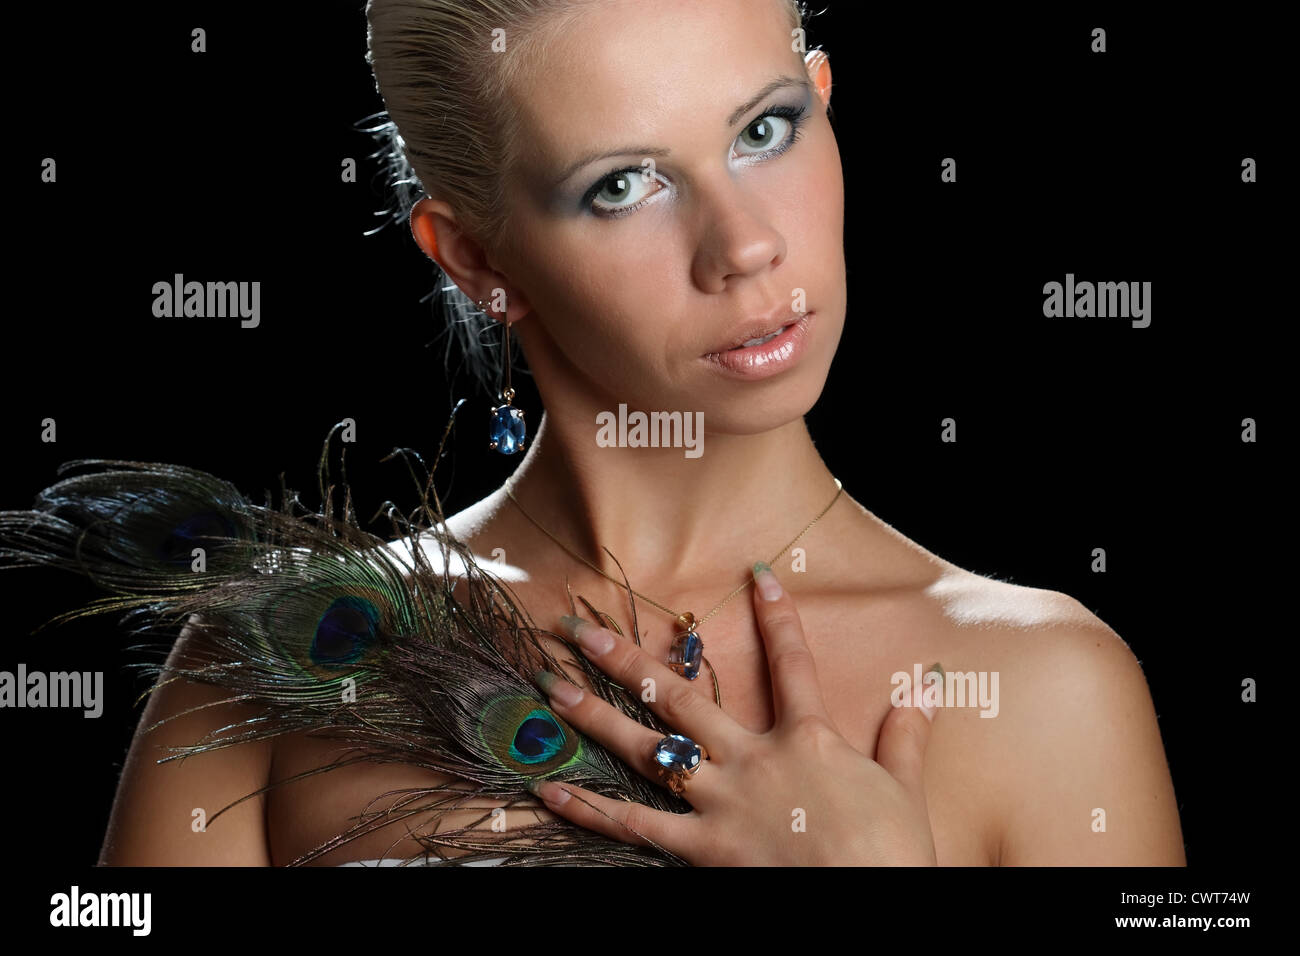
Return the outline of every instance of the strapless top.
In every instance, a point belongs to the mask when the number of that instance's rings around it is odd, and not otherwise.
[[[426,866],[439,865],[449,862],[434,858],[409,860],[397,858],[382,858],[378,859],[357,861],[340,864],[337,866],[399,866],[403,865],[416,866]],[[459,865],[468,866],[480,866],[499,865],[504,858],[488,858],[483,860],[471,861]]]

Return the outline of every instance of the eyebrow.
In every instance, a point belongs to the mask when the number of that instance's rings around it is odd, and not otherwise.
[[[578,170],[599,160],[616,156],[633,154],[649,157],[663,157],[669,155],[671,151],[660,147],[629,147],[588,153],[569,165],[553,183],[557,187],[569,180]],[[728,128],[734,126],[748,113],[766,98],[778,90],[793,86],[808,86],[806,78],[799,78],[787,76],[778,76],[765,85],[758,93],[731,113],[727,121]]]

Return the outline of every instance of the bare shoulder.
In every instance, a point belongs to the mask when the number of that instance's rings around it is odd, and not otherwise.
[[[487,538],[488,531],[499,519],[505,498],[504,491],[498,490],[447,518],[439,530],[444,535],[449,534],[458,543],[470,551],[477,563],[493,561],[492,571],[498,575],[509,566],[497,561]],[[417,547],[433,573],[463,576],[466,570],[453,549],[444,554],[444,549],[436,536],[426,531],[414,539],[402,538],[386,543],[386,549],[403,567],[412,568],[416,565],[414,552]]]
[[[1126,641],[1109,625],[1073,597],[1062,592],[1012,584],[953,568],[925,588],[925,597],[953,635],[960,635],[956,648],[999,666],[1005,690],[1007,679],[1017,685],[1049,687],[1076,700],[1081,692],[1093,701],[1099,693],[1133,695],[1139,688],[1145,696],[1146,685],[1140,664]],[[1023,695],[1012,712],[1038,718],[1022,708],[1042,700],[1042,695]]]
[[[977,743],[999,805],[1000,859],[1005,864],[1056,865],[1182,865],[1185,861],[1177,808],[1155,709],[1142,667],[1128,644],[1116,631],[1072,597],[1061,592],[1024,587],[953,569],[925,590],[954,640],[948,682],[954,691],[979,687],[980,674],[994,693],[994,707],[985,709]]]
[[[267,783],[272,747],[268,741],[247,742],[165,762],[170,748],[191,746],[205,738],[237,733],[241,721],[256,717],[255,709],[230,699],[230,691],[176,676],[163,676],[151,694],[125,761],[100,858],[102,865],[268,865],[269,859],[263,816],[265,797],[257,792]],[[200,668],[210,660],[202,633],[188,624],[178,638],[167,661],[168,668]]]

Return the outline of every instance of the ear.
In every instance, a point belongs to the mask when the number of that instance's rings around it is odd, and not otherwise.
[[[497,318],[513,322],[525,317],[532,309],[526,298],[505,276],[493,269],[482,246],[459,227],[452,207],[447,202],[426,197],[415,203],[410,214],[410,227],[416,242],[429,258],[435,262],[455,285],[474,301],[483,300],[486,305],[485,311]],[[497,300],[498,289],[504,294]]]
[[[828,54],[821,50],[812,50],[805,56],[805,65],[816,90],[825,105],[829,105],[832,83],[832,76]]]

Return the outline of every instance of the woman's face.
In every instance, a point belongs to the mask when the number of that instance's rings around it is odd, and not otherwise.
[[[842,173],[836,140],[802,57],[795,49],[784,0],[662,0],[650,7],[640,0],[610,0],[583,6],[581,16],[562,29],[547,29],[512,92],[519,111],[517,162],[505,184],[511,213],[509,246],[492,261],[532,308],[517,329],[548,408],[577,391],[611,412],[622,402],[645,411],[703,411],[706,432],[743,434],[774,428],[806,413],[820,394],[842,330],[846,306]],[[763,378],[743,377],[724,371],[708,354],[777,313],[769,328],[797,320],[800,308],[810,316],[799,357]]]

